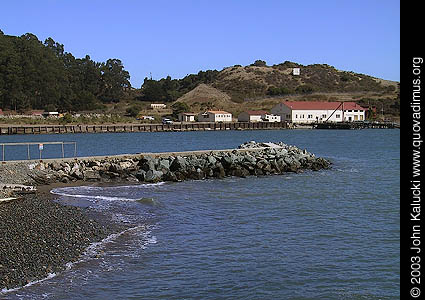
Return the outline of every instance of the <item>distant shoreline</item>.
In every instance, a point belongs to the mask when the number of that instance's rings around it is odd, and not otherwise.
[[[206,122],[189,122],[187,123],[177,122],[171,124],[151,123],[101,124],[93,124],[85,125],[81,124],[75,125],[6,125],[0,124],[0,135],[31,134],[65,133],[92,133],[123,132],[150,132],[173,131],[198,131],[231,130],[247,130],[288,129],[292,127],[286,122]]]

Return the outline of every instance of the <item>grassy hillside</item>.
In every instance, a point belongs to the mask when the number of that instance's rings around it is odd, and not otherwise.
[[[309,101],[354,101],[362,105],[369,105],[377,107],[378,115],[383,111],[386,116],[395,119],[399,118],[399,109],[400,103],[398,82],[384,80],[366,75],[357,73],[337,70],[333,66],[316,64],[305,66],[290,62],[286,62],[278,65],[268,66],[258,61],[250,66],[238,66],[228,67],[217,73],[213,80],[210,80],[209,84],[200,83],[192,90],[180,97],[177,101],[187,103],[192,111],[196,112],[208,109],[221,109],[229,111],[236,115],[243,111],[259,109],[269,110],[276,104],[284,100]],[[293,75],[293,68],[300,68],[300,75]]]

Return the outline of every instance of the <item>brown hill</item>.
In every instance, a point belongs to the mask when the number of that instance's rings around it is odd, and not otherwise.
[[[222,109],[233,110],[237,109],[239,105],[231,100],[230,96],[224,92],[217,89],[209,85],[203,84],[199,84],[198,86],[178,99],[176,102],[183,102],[189,105],[193,110],[195,112],[201,111],[209,109]]]
[[[399,116],[399,83],[381,79],[362,74],[338,70],[331,66],[324,64],[317,64],[305,66],[290,62],[285,62],[278,65],[268,66],[257,62],[248,66],[236,65],[232,67],[228,67],[217,73],[213,80],[208,84],[200,84],[177,100],[188,104],[194,111],[214,108],[227,110],[236,115],[241,111],[262,109],[269,110],[277,103],[285,100],[334,101],[355,101],[360,104],[376,106],[380,112],[383,108],[385,113],[395,116]],[[293,73],[294,68],[299,68],[299,76]]]

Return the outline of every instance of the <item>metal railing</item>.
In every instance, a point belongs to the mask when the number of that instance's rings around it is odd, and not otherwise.
[[[31,161],[30,150],[30,146],[32,145],[36,145],[38,146],[39,154],[39,159],[42,159],[42,154],[45,145],[60,145],[61,147],[61,154],[62,158],[65,158],[65,148],[64,146],[69,144],[74,145],[74,157],[78,156],[77,155],[77,142],[29,142],[25,143],[0,143],[2,147],[2,161],[5,161],[5,150],[6,146],[26,146],[27,148],[27,159]]]

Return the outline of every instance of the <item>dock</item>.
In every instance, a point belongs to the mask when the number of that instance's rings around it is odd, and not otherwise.
[[[313,128],[316,129],[366,129],[370,128],[377,129],[391,129],[400,128],[400,125],[396,123],[392,122],[371,122],[365,121],[363,122],[330,122],[316,123],[312,124]]]
[[[288,124],[285,122],[225,122],[221,123],[213,122],[197,122],[185,123],[178,122],[171,124],[150,124],[146,123],[136,124],[114,124],[92,125],[0,125],[0,135],[33,134],[44,134],[85,133],[105,133],[128,132],[149,132],[182,131],[196,131],[219,130],[256,130],[279,129],[284,129],[288,128]]]

